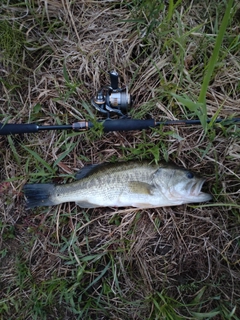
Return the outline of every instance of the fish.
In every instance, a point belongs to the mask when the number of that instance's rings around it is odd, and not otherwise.
[[[108,163],[96,164],[83,167],[76,175],[76,181],[66,184],[41,183],[31,184],[26,184],[23,189],[26,199],[26,203],[28,208],[57,205],[68,202],[74,202],[82,208],[113,207],[121,207],[152,208],[170,206],[175,206],[188,203],[204,202],[212,199],[211,195],[201,191],[205,179],[190,171],[184,168],[179,167],[174,164],[166,163],[151,164],[147,161],[127,161],[129,162]]]

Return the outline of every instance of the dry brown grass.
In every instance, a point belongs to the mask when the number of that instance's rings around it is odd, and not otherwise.
[[[99,136],[94,133],[48,132],[11,137],[0,137],[0,190],[1,274],[0,313],[3,319],[137,319],[173,319],[197,319],[193,312],[220,312],[214,319],[230,319],[230,313],[240,302],[239,198],[240,182],[240,147],[238,126],[223,127],[217,125],[205,136],[201,127],[186,126],[156,129],[144,132],[110,133]],[[99,88],[109,83],[107,71],[115,68],[121,76],[121,86],[128,83],[135,102],[131,114],[137,118],[149,116],[164,119],[179,119],[194,116],[171,96],[171,92],[186,95],[193,99],[198,98],[204,73],[204,66],[214,47],[216,12],[221,16],[223,3],[184,1],[177,7],[169,24],[164,23],[167,13],[167,2],[163,2],[162,9],[157,15],[131,1],[36,1],[20,6],[3,3],[2,16],[22,32],[27,42],[19,48],[17,62],[2,49],[2,58],[0,62],[1,122],[8,120],[13,123],[37,121],[41,124],[68,123],[91,117],[83,102],[90,104],[90,99]],[[144,158],[169,159],[207,177],[206,189],[212,192],[215,206],[198,207],[184,206],[146,210],[104,208],[85,211],[72,204],[27,211],[21,190],[26,181],[67,181],[66,174],[73,174],[85,164]],[[219,62],[207,93],[207,116],[213,116],[217,111],[221,117],[239,116],[240,51],[238,22],[240,8],[235,7],[235,12],[220,54]],[[231,319],[240,319],[240,314],[237,307]],[[164,22],[150,30],[152,21]],[[27,150],[33,150],[42,160],[33,156]],[[65,64],[69,79],[64,78]],[[71,152],[58,160],[72,146]],[[48,163],[52,171],[46,167]]]

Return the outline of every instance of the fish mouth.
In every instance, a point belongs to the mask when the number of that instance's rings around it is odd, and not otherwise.
[[[209,194],[205,193],[201,191],[203,185],[205,181],[205,179],[199,179],[198,181],[194,182],[191,188],[191,190],[190,195],[195,198],[196,198],[200,201],[208,201],[212,199],[212,196]]]
[[[191,188],[191,195],[194,196],[198,196],[201,192],[202,187],[205,181],[205,179],[199,179],[198,181],[194,182]]]

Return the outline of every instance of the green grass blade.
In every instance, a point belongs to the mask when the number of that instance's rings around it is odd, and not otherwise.
[[[233,3],[233,0],[227,1],[227,5],[224,17],[221,24],[216,40],[214,49],[212,55],[206,68],[206,72],[203,81],[201,89],[198,100],[198,102],[203,104],[202,115],[203,113],[204,118],[204,122],[206,122],[207,117],[206,96],[210,80],[217,62],[220,50],[229,20]],[[202,122],[203,126],[204,128],[204,124]]]
[[[214,207],[232,207],[239,208],[240,210],[240,205],[239,205],[235,203],[211,203],[213,204],[208,204],[193,206],[195,205],[189,205],[189,207],[196,208]]]
[[[6,137],[8,138],[8,142],[12,152],[16,161],[19,166],[20,164],[20,159],[17,151],[11,136]]]
[[[202,313],[194,312],[190,313],[194,316],[194,319],[211,319],[220,314],[220,311],[210,311],[212,312]]]
[[[84,289],[84,293],[85,292],[94,285],[97,281],[101,279],[108,270],[111,262],[111,260],[105,267],[102,271],[99,276],[94,279],[87,287],[87,288]]]
[[[70,154],[77,144],[79,142],[74,142],[76,143],[73,143],[69,146],[71,147],[67,147],[65,152],[64,152],[59,156],[55,162],[54,161],[53,167],[56,167],[59,163],[60,162],[69,154]]]
[[[25,146],[22,147],[28,152],[39,162],[51,173],[55,173],[55,170],[43,159],[34,151]]]

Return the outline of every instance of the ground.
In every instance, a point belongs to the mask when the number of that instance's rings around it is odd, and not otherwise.
[[[77,133],[70,130],[58,131],[42,131],[37,133],[0,136],[0,271],[0,319],[240,319],[240,252],[239,247],[240,135],[239,122],[207,123],[206,118],[239,118],[240,90],[240,48],[239,35],[240,5],[233,1],[153,1],[104,1],[33,0],[24,2],[3,0],[0,24],[0,114],[2,123],[27,123],[36,122],[40,125],[66,124],[85,119],[95,122],[103,116],[91,107],[91,99],[101,87],[109,84],[109,69],[119,72],[119,87],[127,86],[133,98],[133,104],[129,111],[131,117],[137,119],[153,118],[159,121],[189,119],[201,119],[201,125],[159,126],[148,130],[103,133],[101,128]],[[113,208],[83,209],[69,202],[58,206],[27,209],[22,189],[26,182],[44,182],[67,183],[74,180],[75,173],[84,166],[90,164],[145,159],[156,162],[169,161],[193,171],[206,178],[204,190],[214,195],[210,203],[153,209]]]

